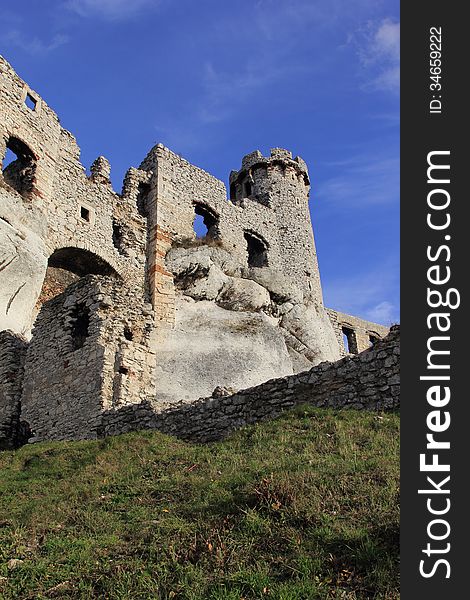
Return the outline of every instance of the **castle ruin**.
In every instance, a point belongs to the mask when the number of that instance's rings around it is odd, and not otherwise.
[[[181,403],[188,404],[210,396],[216,388],[225,390],[224,394],[258,386],[274,378],[291,377],[320,365],[362,352],[388,335],[388,328],[324,307],[309,206],[310,180],[305,162],[284,149],[274,148],[266,158],[258,150],[244,157],[239,170],[230,172],[228,195],[225,184],[160,144],[151,149],[138,168],[128,168],[120,194],[111,185],[109,162],[100,155],[86,173],[75,138],[61,126],[58,118],[45,101],[20,78],[4,58],[0,57],[0,370],[0,447],[14,446],[27,440],[93,438],[105,434],[104,417],[133,408],[133,427],[146,426],[146,421]],[[204,237],[198,237],[194,229],[195,217],[202,220],[207,231]]]

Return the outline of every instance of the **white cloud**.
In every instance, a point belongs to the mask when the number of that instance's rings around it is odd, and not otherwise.
[[[288,66],[280,66],[275,60],[267,59],[259,59],[249,62],[239,72],[217,71],[212,63],[206,63],[203,78],[204,94],[199,111],[199,119],[204,123],[210,123],[222,121],[229,116],[242,104],[250,99],[257,91],[280,80],[286,72],[292,73],[292,68]]]
[[[65,4],[65,6],[82,17],[93,17],[98,16],[108,20],[116,21],[129,18],[141,13],[145,9],[150,9],[160,4],[160,0],[68,0]]]
[[[4,33],[0,34],[0,40],[4,45],[8,45],[19,48],[30,55],[41,55],[46,54],[60,47],[69,41],[69,36],[62,34],[56,34],[48,43],[36,37],[31,37],[27,36],[17,29],[12,29]]]
[[[378,23],[370,23],[362,30],[352,37],[350,41],[354,43],[357,47],[358,54],[368,80],[365,85],[365,89],[398,92],[400,83],[400,23],[389,19],[385,19]]]
[[[382,324],[389,325],[397,321],[397,311],[395,306],[390,302],[385,300],[381,302],[369,309],[366,313],[367,320],[378,323]]]

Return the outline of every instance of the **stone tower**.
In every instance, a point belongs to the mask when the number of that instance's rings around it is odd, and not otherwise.
[[[310,182],[306,163],[298,156],[293,159],[290,151],[279,148],[273,148],[269,157],[264,157],[258,150],[243,157],[241,169],[230,173],[230,199],[235,204],[243,203],[247,200],[256,202],[271,209],[275,219],[279,247],[283,250],[279,256],[280,264],[275,266],[288,277],[290,277],[302,287],[305,295],[318,304],[323,304],[318,264],[309,209],[309,200]]]

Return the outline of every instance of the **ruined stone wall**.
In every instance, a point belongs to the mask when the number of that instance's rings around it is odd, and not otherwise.
[[[210,234],[243,266],[249,269],[246,232],[258,237],[267,245],[267,265],[271,270],[296,282],[300,289],[313,301],[322,307],[322,297],[313,235],[308,206],[308,177],[305,164],[299,157],[293,160],[289,151],[273,149],[270,158],[265,158],[257,151],[244,158],[238,177],[244,177],[247,171],[254,180],[252,197],[243,197],[239,193],[232,202],[228,202],[225,184],[160,144],[152,149],[139,168],[153,173],[149,206],[149,227],[152,233],[149,250],[149,269],[152,274],[153,301],[156,307],[163,304],[166,308],[159,317],[165,323],[173,324],[174,294],[172,275],[165,265],[165,257],[172,244],[196,238],[193,228],[196,210],[206,211],[217,222]],[[257,171],[264,170],[264,175],[252,175],[254,155],[257,161]],[[247,272],[245,276],[249,279],[251,274]]]
[[[9,331],[1,331],[0,336],[0,449],[12,448],[17,445],[21,436],[20,425],[21,399],[24,364],[28,342],[21,336]]]
[[[40,96],[21,79],[4,59],[0,56],[0,159],[2,166],[0,179],[0,329],[10,328],[15,331],[28,333],[36,313],[35,308],[48,267],[65,268],[82,276],[89,273],[116,274],[126,282],[143,290],[145,273],[146,217],[140,214],[131,196],[132,186],[128,186],[124,195],[120,196],[113,191],[109,178],[109,163],[101,156],[92,166],[89,178],[80,161],[80,152],[74,136],[60,126],[57,116]],[[18,157],[7,167],[3,163],[8,148]],[[34,100],[28,107],[25,101],[27,97]],[[148,178],[148,173],[142,173],[139,177]]]
[[[33,440],[94,438],[100,435],[102,411],[129,404],[141,402],[155,394],[155,355],[149,346],[153,328],[153,312],[150,305],[144,303],[140,293],[125,288],[110,278],[87,276],[74,283],[63,293],[44,304],[37,318],[26,358],[22,399],[22,419],[28,423],[33,435]]]
[[[108,411],[104,418],[103,434],[113,435],[141,428],[151,428],[192,441],[205,442],[220,439],[241,426],[276,417],[282,412],[297,405],[307,403],[318,407],[347,408],[381,411],[395,410],[399,408],[400,379],[399,370],[400,342],[399,326],[393,326],[388,335],[374,346],[355,356],[347,356],[335,363],[326,362],[302,373],[268,381],[260,385],[229,396],[219,395],[216,390],[213,398],[205,398],[189,404],[177,406],[156,414],[150,403],[121,409]]]
[[[389,333],[389,328],[360,318],[333,310],[334,309],[326,309],[334,330],[340,348],[341,356],[345,356],[349,353],[356,354],[365,350]],[[344,340],[345,335],[347,338],[349,348],[346,348]]]
[[[268,207],[274,216],[277,225],[269,234],[271,238],[276,237],[278,249],[273,258],[273,265],[286,276],[295,280],[301,288],[316,303],[322,306],[322,293],[315,245],[309,209],[309,197],[310,183],[306,163],[299,157],[292,158],[292,152],[281,148],[272,148],[269,157],[264,157],[258,150],[243,157],[241,169],[230,174],[230,195],[234,203],[239,203],[245,198]]]

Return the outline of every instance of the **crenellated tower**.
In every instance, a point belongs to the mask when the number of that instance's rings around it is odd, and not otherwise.
[[[316,251],[309,208],[310,181],[306,164],[302,158],[298,157],[293,158],[290,151],[280,148],[275,148],[270,150],[270,157],[264,157],[258,150],[244,156],[240,171],[232,171],[230,175],[230,200],[238,206],[251,202],[256,202],[266,207],[268,213],[266,218],[275,221],[278,239],[280,270],[300,284],[317,304],[323,303]]]

